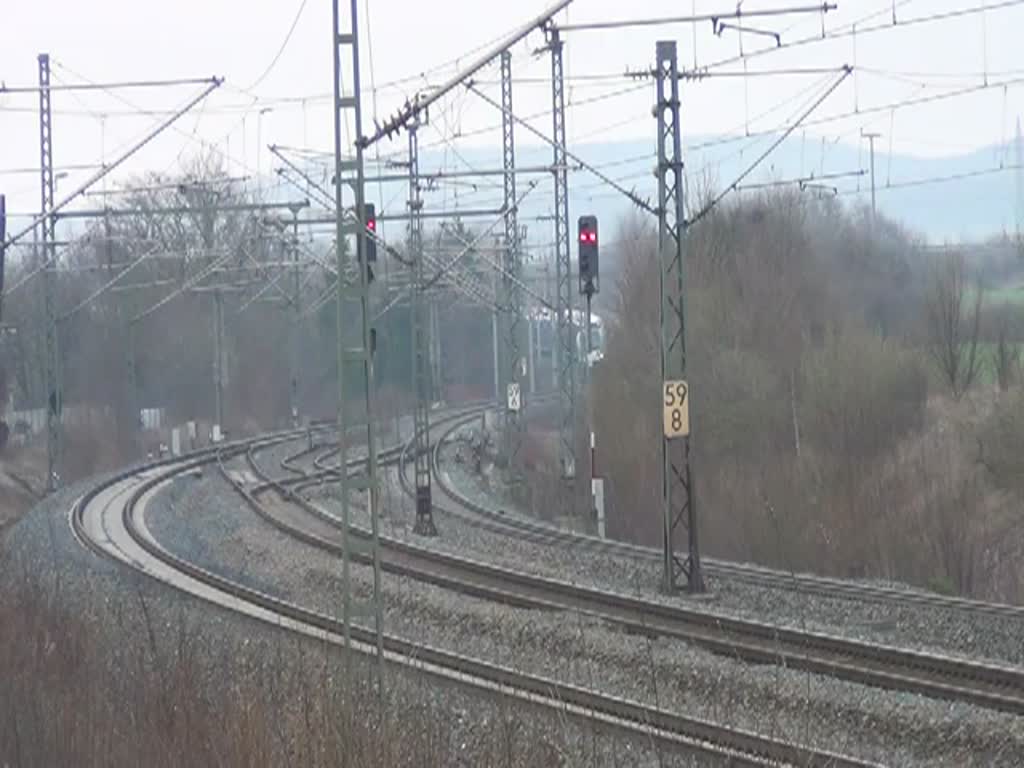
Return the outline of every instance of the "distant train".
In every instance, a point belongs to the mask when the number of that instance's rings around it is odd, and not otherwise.
[[[530,346],[535,356],[546,359],[552,357],[556,336],[556,315],[552,310],[542,309],[531,310],[528,316],[530,331]],[[572,309],[573,327],[576,346],[576,359],[580,361],[587,360],[587,350],[586,314],[583,310]],[[598,314],[591,313],[591,334],[593,350],[589,363],[592,364],[603,359],[606,338],[604,322]]]

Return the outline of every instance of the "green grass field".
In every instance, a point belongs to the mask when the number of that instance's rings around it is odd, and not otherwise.
[[[980,360],[980,367],[978,375],[979,383],[988,384],[995,384],[997,381],[996,368],[994,360],[996,345],[994,342],[980,342],[978,346],[978,356]],[[1018,360],[1024,361],[1024,343],[1019,343],[1015,345],[1018,351]]]
[[[997,345],[993,342],[979,342],[977,353],[979,368],[975,383],[981,385],[995,385],[997,381],[996,367],[994,360],[994,352]],[[936,367],[933,360],[924,348],[918,348],[917,352],[928,373],[931,391],[942,392],[947,388],[946,383]],[[1024,341],[1016,345],[1018,349],[1018,375],[1020,375],[1021,364],[1024,364]]]
[[[1024,306],[1024,282],[1019,281],[1015,281],[1001,286],[997,288],[987,290],[985,294],[985,303],[989,305],[1007,304],[1011,304]]]

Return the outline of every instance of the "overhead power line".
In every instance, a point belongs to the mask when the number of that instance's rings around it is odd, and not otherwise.
[[[505,211],[499,211],[499,215],[492,221],[463,249],[440,267],[424,285],[423,289],[427,289],[434,285],[452,270],[456,268],[460,261],[478,245],[484,238],[488,236],[499,223],[504,220]],[[381,317],[403,298],[411,293],[411,286],[401,292],[373,317],[375,321]],[[536,182],[531,182],[528,187],[518,198],[515,202],[516,207],[520,206],[525,198],[537,187]]]
[[[158,251],[160,245],[154,245],[151,249],[145,252],[111,279],[97,289],[85,299],[80,302],[60,317],[60,320],[65,322],[96,299],[126,276],[133,270]]]
[[[119,89],[167,87],[190,85],[204,85],[219,84],[220,79],[216,77],[187,78],[164,80],[120,81],[108,83],[67,83],[47,86],[46,90],[51,92],[66,91],[112,90]],[[36,85],[28,86],[10,86],[0,83],[0,95],[13,94],[35,94],[42,90],[41,86]]]
[[[739,62],[777,51],[789,50],[797,47],[831,41],[852,36],[860,36],[872,33],[949,20],[974,14],[995,11],[1024,4],[1024,0],[1003,0],[999,2],[986,2],[981,5],[913,17],[897,19],[865,27],[859,26],[859,22],[832,32],[824,31],[791,41],[754,51],[742,52],[738,55],[720,59],[700,67],[701,70],[708,70]]]
[[[270,74],[280,59],[286,49],[307,5],[307,0],[301,0],[299,7],[285,37],[275,55],[264,71],[253,83],[242,90],[247,91],[251,91],[260,85]]]
[[[863,177],[867,173],[865,169],[859,169],[854,171],[847,171],[821,174],[817,175],[812,174],[790,179],[782,179],[736,186],[735,191],[739,192],[752,191],[787,186],[799,186],[818,185],[823,182],[855,177]]]
[[[229,259],[237,255],[230,250],[206,266],[199,272],[183,282],[179,288],[162,298],[155,304],[133,317],[129,322],[133,324],[155,312],[179,295],[192,289],[200,282],[213,273]]]
[[[110,164],[105,165],[85,182],[59,202],[53,206],[50,215],[58,213],[78,196],[133,156],[180,117],[189,111],[220,85],[221,81],[216,80],[205,88],[202,92],[190,100],[171,117],[163,121]],[[47,218],[47,214],[42,214],[34,218],[31,224],[19,231],[6,242],[4,246],[8,247],[40,225]]]
[[[557,25],[559,31],[587,31],[649,26],[659,26],[684,23],[696,23],[711,22],[717,26],[724,19],[743,19],[807,13],[826,13],[839,7],[834,3],[825,2],[814,5],[754,10],[744,10],[738,5],[736,10],[719,13],[668,17],[628,19],[600,22],[591,22]]]
[[[234,162],[244,167],[245,171],[249,173],[253,172],[252,168],[234,158],[229,158],[219,146],[219,142],[210,141],[197,136],[198,122],[191,132],[175,126],[177,112],[154,111],[144,108],[133,102],[121,93],[116,91],[107,91],[111,96],[140,114],[152,117],[168,116],[172,118],[168,124],[171,129],[189,141],[196,141],[230,162]],[[59,60],[52,60],[54,65],[80,80],[90,83],[94,81],[78,72]],[[235,123],[225,136],[230,136],[240,125],[244,125],[245,118],[243,114],[242,120]],[[182,152],[179,152],[178,156],[171,164],[180,160]],[[204,109],[200,114],[200,120],[205,111],[205,104]],[[225,84],[221,80],[220,85]]]
[[[587,163],[578,156],[566,149],[564,154],[573,160],[583,168],[614,188],[629,199],[640,208],[656,215],[656,212],[647,201],[640,198],[632,192],[619,185],[612,179],[593,166]],[[554,142],[545,134],[512,113],[508,116],[532,134],[549,144]],[[504,113],[505,111],[502,105],[492,99],[475,86],[472,82],[467,82],[466,87],[492,106]]]
[[[767,156],[771,154],[794,130],[799,127],[810,114],[827,99],[852,72],[852,68],[847,67],[842,75],[819,97],[765,150],[731,183],[726,187],[692,218],[689,224],[694,224],[713,210],[725,196],[736,189],[749,174],[753,172]]]
[[[60,166],[55,166],[53,170],[56,175],[65,172],[92,170],[103,167],[102,163],[88,163],[86,164],[71,164]],[[0,169],[0,176],[7,175],[39,175],[40,169],[36,167],[22,167],[16,168]]]
[[[1011,79],[982,83],[958,89],[916,97],[911,97],[883,104],[870,106],[808,120],[803,123],[804,127],[817,126],[870,114],[885,113],[934,102],[957,98],[993,89],[999,89],[1024,84],[1024,76]],[[752,138],[769,136],[779,131],[779,126],[767,129],[748,132],[741,136],[727,136],[693,144],[686,147],[691,151],[701,150],[720,145],[744,141]]]
[[[886,183],[877,187],[878,192],[898,189],[932,185],[986,176],[1004,172],[1024,169],[1024,165],[1013,164],[990,168],[930,177],[926,177]],[[864,190],[850,189],[848,190],[840,190],[838,194],[844,196],[859,194],[864,194]]]

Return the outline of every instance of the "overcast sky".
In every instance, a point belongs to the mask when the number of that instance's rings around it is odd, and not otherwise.
[[[200,150],[202,141],[219,146],[234,173],[268,172],[273,158],[257,148],[268,143],[327,150],[332,146],[329,95],[332,87],[330,0],[308,0],[281,57],[264,77],[301,5],[301,0],[88,0],[3,0],[0,77],[9,87],[36,83],[36,55],[44,50],[53,56],[55,82],[136,80],[219,75],[226,84],[129,163],[111,183],[145,170],[171,171]],[[811,115],[807,136],[858,143],[861,130],[880,131],[879,149],[928,155],[952,154],[1012,140],[1017,115],[1024,111],[1024,45],[1024,2],[969,0],[894,0],[900,22],[958,9],[1005,6],[947,20],[864,33],[865,28],[892,23],[893,0],[838,0],[838,11],[749,20],[750,26],[781,33],[784,44],[826,33],[828,41],[789,47],[746,59],[748,72],[837,67],[856,63],[858,69]],[[443,81],[471,52],[511,30],[551,4],[546,0],[494,1],[490,0],[360,0],[366,115],[387,114],[416,90]],[[727,30],[719,37],[705,24],[566,33],[570,141],[584,152],[586,142],[650,138],[653,152],[652,85],[620,79],[588,79],[652,66],[655,40],[676,39],[683,66],[716,64],[745,53],[774,48],[771,38]],[[55,159],[58,166],[108,162],[159,118],[139,112],[177,108],[199,90],[194,86],[171,88],[53,94]],[[820,72],[750,77],[717,77],[684,86],[685,134],[691,137],[782,128],[837,77]],[[0,94],[0,190],[9,193],[9,210],[24,211],[38,208],[38,177],[17,171],[38,165],[37,96]],[[482,133],[448,144],[445,139],[497,124],[498,112],[461,88],[435,110],[421,140],[452,153],[498,142],[497,132]],[[676,0],[578,0],[558,19],[564,23],[730,10],[735,2]],[[532,55],[544,39],[535,32],[513,50],[516,77],[515,108],[523,116],[544,111],[550,102],[550,58]],[[990,87],[968,95],[893,109],[892,105],[986,84]],[[744,10],[788,7],[782,0],[745,0]],[[487,91],[497,96],[497,66],[478,76]],[[712,73],[742,73],[743,61],[713,66]],[[67,192],[89,174],[81,170],[60,181]],[[380,146],[383,153],[404,152],[404,140]],[[836,36],[858,21],[860,35]],[[550,132],[549,115],[533,120],[538,127]],[[534,143],[520,130],[520,143]],[[795,0],[789,8],[814,3]]]

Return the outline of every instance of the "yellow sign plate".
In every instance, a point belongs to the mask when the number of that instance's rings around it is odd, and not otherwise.
[[[663,418],[664,436],[668,439],[688,436],[690,432],[688,385],[685,380],[665,380],[663,387]]]

